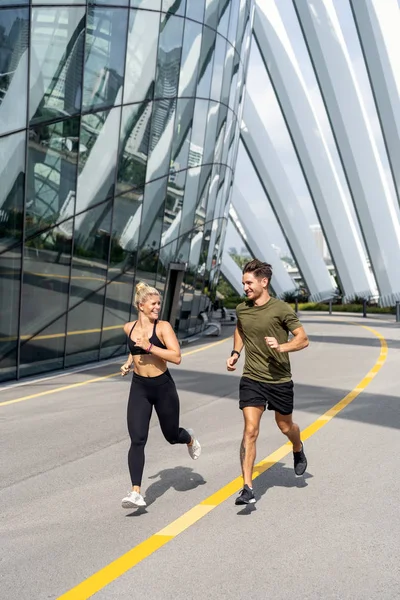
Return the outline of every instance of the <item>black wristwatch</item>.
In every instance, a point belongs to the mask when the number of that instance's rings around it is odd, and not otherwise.
[[[239,359],[241,354],[239,353],[241,352],[239,352],[236,350],[232,350],[231,354],[231,358],[234,354],[237,354],[238,356]]]

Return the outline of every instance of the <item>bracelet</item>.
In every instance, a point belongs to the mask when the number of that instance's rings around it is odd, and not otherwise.
[[[234,354],[237,354],[239,359],[241,355],[239,351],[235,350],[232,350],[231,354],[231,358]]]
[[[149,353],[150,353],[151,350],[153,346],[152,342],[148,348],[147,348],[146,352]]]

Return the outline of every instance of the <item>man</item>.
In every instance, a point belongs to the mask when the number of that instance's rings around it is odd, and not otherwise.
[[[227,361],[227,371],[234,371],[243,348],[245,348],[245,364],[240,384],[239,399],[239,408],[243,411],[244,421],[244,432],[240,450],[240,457],[244,486],[235,503],[239,505],[256,502],[252,487],[252,475],[256,453],[256,441],[258,437],[261,418],[266,408],[275,411],[275,420],[280,430],[293,443],[294,464],[295,476],[302,476],[307,468],[307,462],[300,436],[300,428],[292,421],[293,403],[293,384],[288,353],[304,349],[309,345],[307,336],[295,313],[288,304],[270,296],[268,288],[272,275],[271,265],[255,259],[246,264],[243,270],[243,285],[247,300],[236,307],[237,323],[234,335],[234,346],[230,357]],[[288,342],[289,332],[294,335]]]

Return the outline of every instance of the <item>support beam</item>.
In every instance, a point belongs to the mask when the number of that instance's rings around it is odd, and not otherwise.
[[[300,271],[311,296],[311,300],[315,302],[332,298],[336,291],[332,284],[331,277],[316,243],[299,201],[283,166],[277,154],[269,134],[258,113],[250,95],[247,90],[243,118],[244,124],[241,131],[241,136],[257,175],[280,225],[292,254],[295,258]]]
[[[254,257],[271,264],[273,268],[272,286],[277,296],[281,297],[288,293],[293,293],[297,289],[296,285],[287,272],[282,261],[277,255],[272,247],[272,243],[268,238],[268,232],[261,225],[258,217],[253,211],[250,205],[245,200],[236,184],[234,184],[231,204],[237,216],[244,234],[246,242]]]
[[[332,0],[313,2],[309,0],[299,0],[294,3],[326,107],[358,216],[383,305],[393,305],[400,297],[400,225],[398,212],[393,201],[361,93],[356,79],[341,27]]]
[[[284,117],[315,208],[317,213],[346,299],[350,299],[356,296],[372,296],[376,291],[360,239],[348,205],[346,195],[341,183],[335,164],[313,106],[294,51],[274,0],[265,0],[256,7],[254,26],[254,32],[261,54],[277,96]]]

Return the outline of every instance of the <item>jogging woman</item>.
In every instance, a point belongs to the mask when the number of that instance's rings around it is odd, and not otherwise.
[[[153,407],[155,408],[163,435],[170,444],[186,444],[192,460],[198,459],[201,453],[201,447],[192,430],[179,427],[179,400],[175,384],[167,367],[167,362],[179,365],[181,361],[180,347],[172,326],[167,322],[158,320],[161,303],[161,298],[157,289],[144,283],[139,283],[136,287],[135,300],[134,304],[138,311],[138,320],[125,324],[124,329],[127,336],[130,353],[127,361],[121,368],[121,372],[124,377],[133,366],[133,373],[128,404],[127,419],[131,444],[128,456],[128,463],[133,490],[122,501],[122,507],[128,509],[146,506],[146,502],[141,493],[141,485],[145,459],[144,450],[148,437],[149,425]]]

